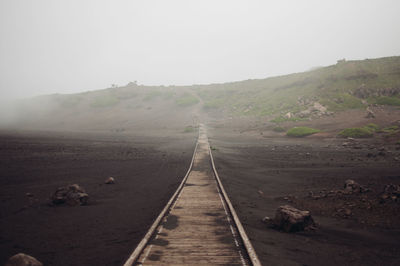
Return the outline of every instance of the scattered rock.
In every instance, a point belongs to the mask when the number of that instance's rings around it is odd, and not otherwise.
[[[23,253],[19,253],[15,255],[9,258],[10,259],[6,262],[5,266],[43,266],[43,264],[33,257]]]
[[[346,180],[344,186],[345,191],[350,192],[359,192],[360,190],[360,185],[356,182],[354,180],[348,179],[350,180]]]
[[[380,202],[383,203],[387,202],[388,201],[392,201],[399,202],[400,194],[400,187],[399,185],[389,184],[384,187],[383,191],[380,196]]]
[[[319,103],[318,102],[314,102],[313,109],[314,107],[314,111],[315,110],[322,114],[325,114],[327,110],[328,109]]]
[[[349,217],[353,214],[352,213],[351,209],[347,208],[341,208],[337,210],[336,213],[339,216],[345,218]]]
[[[309,191],[308,196],[309,197],[316,200],[329,197],[334,197],[343,195],[347,195],[355,193],[366,193],[372,191],[367,187],[363,186],[359,184],[353,180],[349,179],[350,180],[346,180],[344,186],[344,190],[333,190],[327,191],[327,189],[324,189],[320,191],[318,195],[315,195],[313,191]]]
[[[296,232],[306,230],[315,229],[316,226],[312,217],[309,211],[305,211],[299,210],[289,205],[285,205],[279,207],[276,212],[274,219],[267,217],[263,218],[263,222],[269,226],[286,232]]]
[[[275,226],[274,223],[273,219],[271,219],[271,218],[267,216],[263,218],[262,221],[264,223],[269,227],[271,227],[271,228]]]
[[[76,184],[72,184],[74,185],[70,185],[67,187],[62,187],[58,188],[51,198],[52,203],[56,205],[65,204],[65,203],[72,206],[79,205],[87,205],[89,197],[89,196],[85,191],[83,188]]]
[[[375,118],[375,113],[369,108],[366,109],[367,113],[365,117],[368,118]]]
[[[112,177],[110,177],[105,180],[105,184],[115,184],[115,179]]]

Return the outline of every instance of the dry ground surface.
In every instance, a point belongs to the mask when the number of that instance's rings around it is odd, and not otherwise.
[[[344,145],[349,140],[329,137],[314,136],[297,139],[257,132],[253,130],[239,130],[218,126],[208,130],[218,172],[242,222],[263,264],[268,265],[400,265],[400,202],[392,200],[380,202],[380,196],[386,184],[400,184],[400,147],[393,142],[388,142],[384,139],[356,140]],[[261,221],[264,216],[273,217],[276,209],[285,203],[301,209],[310,210],[318,226],[318,230],[298,233],[284,233],[269,228]],[[314,196],[325,195],[332,190],[343,190],[343,185],[346,179],[352,179],[369,188],[369,192],[346,195],[334,194],[316,199],[309,196],[309,192],[313,191]]]
[[[379,200],[385,184],[400,185],[400,147],[395,144],[400,138],[399,134],[386,138],[379,136],[372,139],[348,140],[336,138],[337,132],[346,127],[361,126],[372,122],[382,126],[399,123],[400,109],[374,109],[377,118],[365,119],[365,111],[355,110],[308,121],[283,123],[284,129],[299,125],[312,126],[325,132],[301,139],[293,139],[272,131],[273,125],[263,118],[251,119],[247,117],[236,119],[198,117],[200,121],[210,126],[208,132],[217,168],[229,195],[262,262],[267,265],[400,265],[400,200]],[[0,265],[13,254],[23,252],[31,255],[48,265],[122,265],[175,190],[189,166],[196,139],[196,132],[183,134],[185,126],[192,124],[193,114],[188,113],[186,118],[173,122],[173,115],[143,122],[136,127],[110,127],[109,133],[79,133],[24,131],[0,131]],[[268,229],[260,220],[266,216],[273,216],[276,209],[285,203],[310,211],[318,224],[318,230],[291,234]],[[58,187],[77,183],[85,188],[90,197],[89,206],[48,206],[49,197]],[[371,191],[346,195],[328,192],[342,190],[346,179],[353,179]],[[118,182],[114,185],[105,185],[103,180],[112,175]],[[27,197],[26,193],[31,193],[34,197]]]
[[[192,155],[196,139],[196,133],[177,134],[173,137],[168,137],[149,132],[148,137],[85,133],[67,133],[2,131],[0,137],[0,265],[4,264],[8,257],[20,252],[28,253],[47,265],[121,265],[128,257],[177,187],[188,168]],[[89,204],[85,206],[48,206],[50,195],[59,187],[76,183],[85,188],[90,197]],[[116,185],[105,185],[104,180],[110,176],[116,178]],[[33,197],[27,197],[25,193],[31,193]]]

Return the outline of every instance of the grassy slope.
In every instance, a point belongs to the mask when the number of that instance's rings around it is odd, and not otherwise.
[[[290,111],[295,114],[310,107],[316,101],[327,107],[329,111],[337,111],[355,108],[365,108],[360,99],[352,94],[360,87],[366,90],[373,90],[387,88],[393,88],[400,89],[400,57],[389,57],[384,58],[358,61],[348,61],[306,72],[270,78],[218,84],[183,86],[142,86],[131,83],[126,86],[76,94],[66,95],[57,94],[39,97],[24,102],[20,112],[23,124],[39,125],[44,127],[59,126],[68,127],[70,123],[78,127],[98,128],[115,127],[128,121],[142,121],[156,118],[160,121],[164,121],[163,116],[174,116],[178,117],[184,113],[186,124],[189,119],[189,113],[202,104],[204,110],[217,111],[232,116],[245,116],[250,115],[261,116],[270,115],[274,117],[278,117]],[[395,97],[385,98],[370,97],[366,99],[371,103],[391,103],[396,105],[400,100],[397,94]],[[302,104],[298,104],[301,97]],[[99,125],[105,121],[104,125]]]
[[[308,108],[312,102],[317,101],[327,107],[329,111],[337,111],[355,108],[365,108],[360,99],[352,95],[357,88],[363,87],[365,89],[400,88],[400,57],[389,57],[387,58],[373,59],[358,61],[348,61],[306,72],[258,80],[252,80],[214,85],[200,86],[197,90],[199,94],[204,100],[206,109],[223,109],[233,114],[240,115],[269,115],[282,114],[290,111],[295,113]],[[302,105],[297,104],[299,97],[308,100],[308,104]]]

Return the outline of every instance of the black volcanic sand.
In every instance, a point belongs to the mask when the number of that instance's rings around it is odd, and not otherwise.
[[[122,265],[131,253],[178,186],[188,168],[195,145],[196,133],[182,134],[172,137],[161,137],[113,136],[104,134],[74,133],[1,132],[0,140],[0,265],[4,264],[8,257],[20,252],[26,253],[35,257],[46,265]],[[91,197],[88,206],[60,206],[52,207],[48,205],[50,195],[59,187],[76,183],[81,185]],[[105,185],[104,180],[110,176],[116,178],[116,185]],[[33,198],[27,197],[26,193],[33,193]]]
[[[295,139],[285,137],[277,138],[265,138],[237,133],[219,128],[209,130],[210,143],[215,149],[213,153],[217,169],[229,196],[255,248],[260,259],[264,265],[400,265],[400,201],[379,202],[379,196],[386,184],[400,184],[400,147],[374,140],[357,140],[343,146],[345,139],[322,139],[314,137]],[[266,216],[273,217],[276,209],[285,203],[301,209],[310,210],[318,226],[318,230],[298,233],[286,233],[267,228],[261,219]],[[328,197],[315,200],[308,196],[310,190],[317,196],[323,190],[341,190],[346,179],[353,179],[359,183],[370,188],[371,192],[353,195]],[[350,216],[343,216],[343,207],[351,211]],[[384,145],[385,151],[380,153]]]

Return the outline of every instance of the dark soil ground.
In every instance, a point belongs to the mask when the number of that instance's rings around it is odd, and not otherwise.
[[[131,253],[173,193],[187,171],[192,155],[196,138],[196,133],[183,134],[173,137],[143,137],[81,133],[9,132],[0,133],[0,265],[4,264],[8,257],[20,252],[26,253],[35,257],[46,265],[122,265]],[[48,206],[49,197],[59,187],[75,183],[81,185],[90,196],[89,204],[85,206]],[[116,178],[116,185],[105,185],[104,180],[110,176]],[[27,197],[26,193],[31,193],[34,197]]]
[[[381,202],[380,197],[385,185],[390,184],[400,185],[400,147],[393,142],[387,143],[385,139],[349,140],[334,138],[311,137],[296,139],[285,137],[268,137],[258,134],[245,134],[220,127],[209,129],[210,144],[216,149],[213,153],[217,169],[229,196],[255,248],[260,259],[264,265],[400,265],[400,201],[391,199]],[[285,233],[268,228],[261,220],[266,216],[272,217],[279,206],[287,204],[310,211],[318,225],[317,230],[297,233]],[[325,196],[330,190],[343,190],[344,181],[350,178],[372,190],[365,193],[353,193],[345,196],[340,193]],[[312,190],[314,197],[308,195]]]
[[[394,198],[381,201],[384,186],[390,184],[400,185],[400,147],[396,144],[400,139],[399,133],[385,137],[378,134],[371,139],[359,140],[339,139],[335,137],[341,129],[352,126],[362,126],[373,121],[381,127],[398,123],[400,110],[374,110],[378,117],[371,120],[366,119],[364,111],[352,111],[306,122],[282,124],[285,129],[302,124],[320,129],[325,132],[301,139],[293,139],[272,131],[274,125],[263,120],[240,119],[216,120],[198,119],[210,126],[208,134],[218,172],[242,222],[260,258],[264,265],[400,265],[400,200]],[[196,132],[182,134],[189,120],[171,128],[158,125],[164,116],[160,116],[158,121],[150,119],[145,123],[157,125],[159,130],[151,130],[146,126],[124,130],[110,130],[115,133],[82,133],[7,131],[0,131],[0,265],[17,252],[23,252],[35,257],[47,265],[122,265],[136,246],[175,190],[188,168],[195,144]],[[317,230],[297,233],[283,233],[267,227],[261,220],[266,216],[272,217],[278,207],[287,204],[310,211],[318,225]],[[81,185],[91,197],[88,206],[48,206],[49,198],[57,188],[76,183]],[[348,178],[371,190],[369,192],[347,194],[337,193]],[[105,185],[103,181],[110,176],[116,179],[116,185]],[[169,125],[170,119],[162,122]]]

